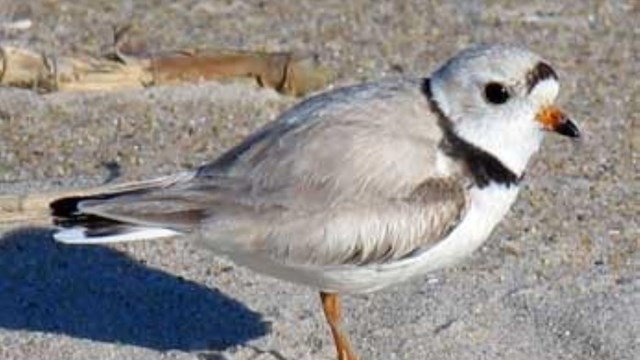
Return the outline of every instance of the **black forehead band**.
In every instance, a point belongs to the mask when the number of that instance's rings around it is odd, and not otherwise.
[[[551,78],[558,80],[558,76],[557,74],[550,65],[544,62],[538,62],[534,68],[530,70],[526,77],[527,87],[527,91],[530,93],[537,84],[542,81]]]

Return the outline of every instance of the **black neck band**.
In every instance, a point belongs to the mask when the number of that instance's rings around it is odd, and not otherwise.
[[[508,168],[499,160],[495,156],[464,140],[453,131],[451,122],[443,112],[433,97],[431,89],[430,81],[427,77],[422,84],[422,91],[428,101],[430,108],[438,118],[438,122],[444,133],[444,137],[440,145],[441,149],[448,155],[463,162],[470,172],[477,186],[481,188],[488,186],[491,182],[509,186],[516,185],[520,182],[521,178]]]

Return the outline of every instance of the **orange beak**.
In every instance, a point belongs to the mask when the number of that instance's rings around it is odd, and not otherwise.
[[[558,133],[562,135],[574,138],[580,137],[580,132],[578,127],[558,108],[554,106],[547,106],[542,108],[536,116],[536,120],[541,123],[544,129]]]

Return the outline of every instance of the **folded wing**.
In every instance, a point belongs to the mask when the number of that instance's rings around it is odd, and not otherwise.
[[[208,247],[231,256],[256,257],[287,264],[324,265],[369,264],[399,259],[431,246],[443,238],[464,214],[467,206],[465,179],[456,170],[444,175],[437,168],[437,153],[441,132],[416,82],[402,81],[379,85],[367,85],[340,90],[307,100],[215,161],[186,176],[154,182],[135,188],[88,198],[60,200],[51,205],[59,225],[74,229],[73,239],[101,238],[105,242],[130,240],[148,236],[193,233]],[[63,239],[64,231],[56,237]]]

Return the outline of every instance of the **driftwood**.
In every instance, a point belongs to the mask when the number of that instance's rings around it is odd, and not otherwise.
[[[98,58],[83,56],[66,56],[60,57],[23,48],[0,45],[0,85],[34,89],[41,92],[66,91],[87,91],[96,90],[111,91],[177,83],[246,78],[254,78],[260,86],[272,88],[284,94],[302,96],[309,92],[323,88],[329,80],[329,72],[319,65],[315,57],[298,55],[290,52],[257,52],[233,50],[224,50],[190,49],[151,54],[131,55],[125,54],[117,49],[111,55]]]

